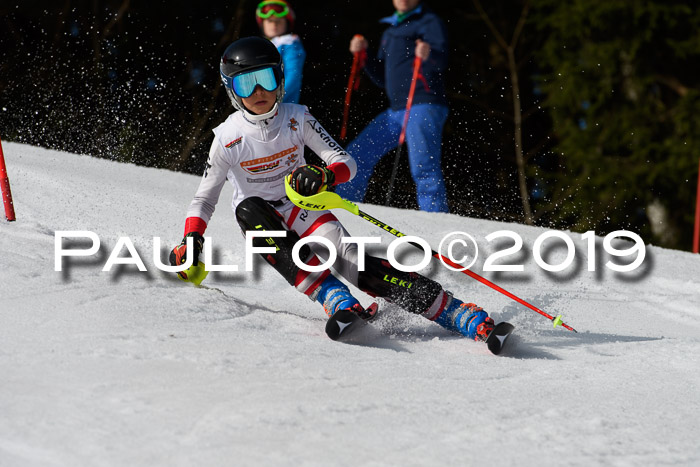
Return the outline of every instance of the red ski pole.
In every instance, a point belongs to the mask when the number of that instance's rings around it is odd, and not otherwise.
[[[399,145],[403,144],[405,140],[405,134],[414,95],[417,81],[419,77],[422,77],[421,71],[421,66],[422,60],[418,57],[414,57],[413,72],[411,84],[409,91],[403,123],[402,128],[399,139]]]
[[[353,60],[345,97],[342,126],[340,133],[340,139],[343,140],[346,138],[347,128],[352,91],[358,89],[360,81],[359,76],[360,72],[364,67],[366,59],[366,51],[353,52]],[[359,35],[354,36],[358,37]]]
[[[476,280],[498,292],[525,306],[531,310],[549,319],[555,327],[559,325],[570,331],[577,332],[575,329],[563,322],[561,314],[555,317],[522,299],[469,269],[464,269],[459,265],[434,250],[431,250],[432,257],[440,260],[462,273]],[[358,209],[357,215],[367,221],[398,237],[406,236],[394,228],[377,219]],[[406,242],[419,249],[423,251],[423,247],[416,243],[412,242]]]
[[[551,320],[555,326],[560,325],[566,329],[577,333],[577,331],[568,325],[561,321],[561,315],[555,317],[549,314],[511,293],[485,278],[468,269],[462,269],[461,266],[451,261],[450,259],[443,256],[433,250],[432,252],[432,256],[443,261],[445,263],[474,279],[491,288],[547,318]],[[421,248],[419,245],[408,242],[419,248]]]
[[[10,188],[9,179],[7,173],[3,150],[1,140],[0,143],[0,188],[2,192],[2,195],[5,212],[6,217],[8,221],[16,221],[12,197]]]
[[[395,157],[390,180],[388,188],[387,197],[385,205],[389,205],[391,200],[393,188],[402,152],[403,145],[405,141],[405,135],[416,86],[416,82],[420,79],[427,91],[430,91],[427,82],[421,72],[421,65],[422,61],[417,55],[414,59],[412,80],[410,87],[401,131]]]
[[[306,197],[300,195],[291,188],[288,177],[285,181],[285,189],[287,196],[295,205],[307,210],[321,210],[339,208],[344,209],[395,236],[400,238],[406,235],[378,219],[360,210],[356,204],[344,199],[334,192],[325,191]],[[518,297],[469,269],[464,269],[459,265],[434,250],[430,250],[432,257],[442,260],[444,263],[519,303],[552,321],[554,327],[561,326],[570,331],[577,332],[575,329],[563,322],[561,314],[555,317]],[[422,246],[417,243],[409,241],[408,243],[423,251]]]

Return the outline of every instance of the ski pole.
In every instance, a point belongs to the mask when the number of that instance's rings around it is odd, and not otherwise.
[[[414,59],[412,80],[410,87],[401,131],[395,157],[390,180],[388,188],[387,197],[385,205],[388,206],[391,200],[394,184],[398,169],[398,167],[402,153],[403,145],[405,141],[405,135],[416,86],[416,83],[420,78],[427,91],[428,89],[427,82],[421,72],[421,65],[422,61],[417,55]]]
[[[347,130],[347,125],[349,117],[349,110],[352,91],[358,89],[360,81],[359,74],[364,67],[366,59],[366,50],[361,50],[363,51],[353,53],[353,60],[345,97],[342,126],[340,133],[340,139],[345,141]],[[357,38],[359,35],[355,35]]]
[[[285,180],[285,188],[287,196],[295,205],[308,210],[322,210],[338,208],[344,209],[375,225],[398,238],[405,236],[405,234],[359,209],[357,205],[341,197],[336,193],[325,191],[306,197],[300,195],[289,186],[289,176]],[[558,324],[566,329],[576,333],[577,331],[562,321],[562,315],[553,316],[536,307],[469,269],[465,269],[461,272],[532,310],[552,321],[555,328]],[[431,249],[431,255],[454,268],[461,269],[459,265]],[[422,250],[422,246],[414,242],[407,242]]]

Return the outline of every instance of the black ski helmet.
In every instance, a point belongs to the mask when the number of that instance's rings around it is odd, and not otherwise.
[[[284,76],[281,56],[273,43],[262,37],[253,36],[239,39],[227,47],[222,56],[220,66],[220,71],[223,83],[234,107],[246,113],[248,117],[258,120],[272,116],[281,102],[284,95]],[[270,112],[262,116],[252,114],[244,107],[241,97],[237,96],[231,86],[231,79],[237,75],[258,70],[267,67],[271,67],[278,84],[275,104]]]

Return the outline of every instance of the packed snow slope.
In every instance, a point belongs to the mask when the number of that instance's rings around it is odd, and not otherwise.
[[[297,466],[588,465],[700,465],[700,256],[648,246],[642,266],[632,273],[616,273],[604,265],[611,258],[598,237],[590,272],[588,242],[567,231],[576,245],[574,262],[562,272],[546,273],[534,262],[535,241],[546,229],[367,205],[362,209],[404,232],[422,237],[435,248],[447,232],[470,232],[482,249],[472,269],[552,315],[559,315],[579,333],[553,327],[547,319],[470,278],[437,264],[424,271],[464,300],[481,304],[496,320],[513,322],[517,331],[504,355],[492,356],[483,345],[457,336],[423,319],[381,302],[383,313],[353,344],[333,342],[325,336],[323,309],[294,290],[266,264],[257,262],[254,272],[245,272],[244,243],[230,208],[231,188],[225,190],[207,232],[218,264],[239,266],[241,272],[211,273],[200,289],[158,270],[153,259],[153,237],[162,237],[161,258],[166,262],[169,249],[181,240],[185,211],[200,178],[6,142],[4,148],[18,221],[0,224],[0,466]],[[91,231],[99,237],[101,248],[92,256],[62,259],[62,271],[55,271],[55,231]],[[523,249],[495,263],[524,264],[524,272],[483,272],[487,256],[514,244],[505,238],[489,243],[484,237],[498,230],[515,231],[523,240]],[[117,265],[109,272],[101,271],[119,238],[129,237],[148,270],[141,273],[135,265]],[[394,238],[347,212],[335,213],[354,235],[382,236],[384,250]],[[544,258],[551,264],[561,263],[566,255],[563,241],[552,239]],[[91,242],[74,240],[63,248],[88,248]],[[406,263],[418,263],[419,255],[403,254]],[[367,295],[357,295],[365,306],[372,300]]]

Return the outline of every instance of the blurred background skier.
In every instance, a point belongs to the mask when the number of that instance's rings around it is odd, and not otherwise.
[[[448,212],[445,185],[441,165],[442,132],[448,113],[443,75],[447,67],[447,35],[445,25],[437,15],[419,0],[392,0],[396,10],[394,14],[379,21],[389,25],[383,34],[376,53],[370,48],[367,40],[361,35],[354,36],[350,43],[350,53],[367,52],[365,70],[374,83],[385,90],[390,102],[390,107],[375,117],[347,147],[348,152],[356,158],[358,165],[358,177],[337,190],[340,195],[350,200],[362,202],[374,167],[385,154],[397,147],[403,123],[407,101],[412,80],[415,56],[421,59],[421,73],[424,79],[416,84],[405,136],[411,175],[416,185],[418,206],[421,210],[435,212]]]
[[[302,84],[303,69],[306,53],[299,35],[293,34],[296,19],[295,14],[289,3],[284,0],[264,0],[257,5],[256,12],[256,20],[264,36],[276,46],[281,56],[284,67],[285,81],[285,91],[283,102],[288,103],[299,103]]]

